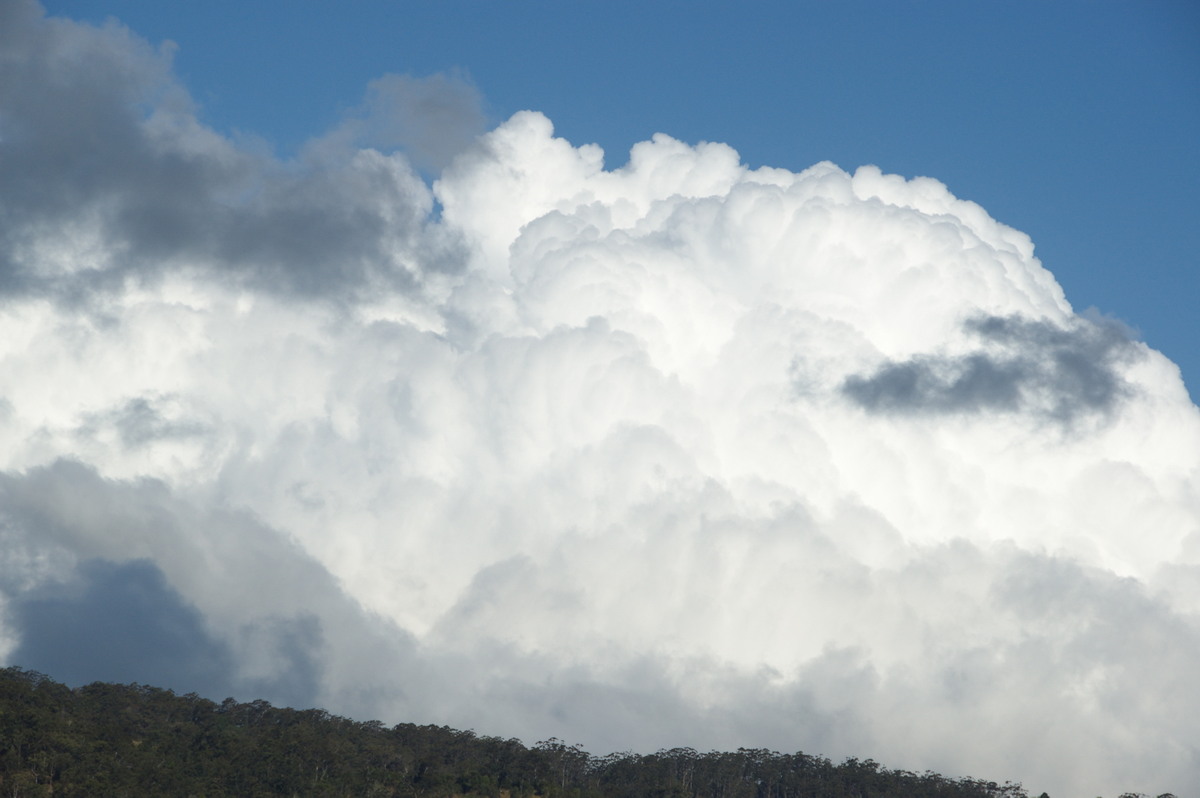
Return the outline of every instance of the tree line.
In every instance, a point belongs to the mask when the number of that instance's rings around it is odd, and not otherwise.
[[[848,759],[838,765],[823,757],[755,749],[702,753],[683,747],[645,755],[621,752],[598,757],[553,738],[528,746],[517,740],[484,736],[443,726],[358,722],[317,709],[278,708],[264,701],[217,703],[201,697],[148,686],[96,683],[72,689],[36,672],[12,667],[0,670],[0,795],[9,796],[305,796],[485,796],[489,798],[906,798],[1028,798],[1021,785],[892,770],[870,760]]]

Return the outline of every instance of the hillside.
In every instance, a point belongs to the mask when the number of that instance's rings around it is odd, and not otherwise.
[[[357,722],[316,709],[277,708],[264,701],[220,703],[149,686],[94,683],[74,690],[36,672],[11,667],[0,671],[0,793],[6,796],[454,796],[569,796],[573,798],[644,796],[718,798],[1026,798],[1021,786],[888,769],[870,760],[849,759],[839,764],[818,756],[743,749],[732,752],[699,753],[691,749],[671,749],[648,755],[620,753],[597,757],[553,738],[529,748],[517,740],[483,736],[446,727]]]

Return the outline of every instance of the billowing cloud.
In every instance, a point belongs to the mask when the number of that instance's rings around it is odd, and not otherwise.
[[[606,171],[601,150],[556,139],[545,116],[524,111],[474,140],[473,91],[445,79],[384,79],[358,114],[287,162],[204,128],[163,53],[122,29],[44,19],[34,4],[6,3],[0,105],[0,613],[3,656],[91,678],[81,658],[72,671],[63,642],[79,628],[161,656],[124,678],[306,704],[362,717],[444,723],[495,734],[580,741],[590,749],[764,746],[1023,782],[1052,794],[1185,791],[1200,780],[1200,690],[1192,679],[1200,649],[1200,419],[1173,364],[1115,324],[1077,316],[1026,238],[936,182],[820,163],[802,172],[746,168],[728,145],[687,145],[662,134],[635,146],[625,167]],[[447,167],[427,186],[396,143]],[[94,678],[121,679],[122,656],[97,657]],[[461,152],[421,149],[429,130]]]

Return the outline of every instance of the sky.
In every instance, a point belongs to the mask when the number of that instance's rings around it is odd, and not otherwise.
[[[1200,378],[1200,323],[1191,308],[1200,292],[1194,190],[1200,164],[1200,11],[1192,2],[847,2],[843,3],[581,2],[413,2],[362,0],[334,12],[322,1],[168,4],[144,0],[57,0],[50,11],[99,24],[112,15],[152,42],[174,41],[176,70],[200,107],[201,118],[221,132],[259,136],[284,156],[330,128],[361,101],[368,83],[384,74],[457,74],[477,87],[489,124],[529,108],[551,117],[559,134],[575,144],[600,143],[611,168],[625,163],[630,146],[660,131],[687,142],[729,142],[747,164],[799,170],[825,159],[851,170],[867,163],[906,177],[931,176],[1033,238],[1039,254],[1080,310],[1092,307],[1131,326],[1182,367],[1189,385]]]
[[[101,679],[325,709],[356,718],[439,723],[533,742],[555,736],[594,751],[766,747],[1023,784],[1035,795],[1192,794],[1200,766],[1200,410],[1195,405],[1196,179],[1200,174],[1200,13],[1186,3],[823,4],[585,3],[166,3],[0,1],[0,659],[76,684]]]

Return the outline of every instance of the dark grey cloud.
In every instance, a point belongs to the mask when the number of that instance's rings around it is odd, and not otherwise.
[[[842,393],[870,412],[915,413],[976,413],[988,411],[1029,411],[1067,423],[1087,414],[1108,413],[1129,390],[1118,371],[1118,366],[1138,354],[1125,329],[1114,322],[1078,320],[1067,328],[1017,317],[982,316],[968,320],[963,329],[983,343],[981,350],[961,357],[927,355],[900,362],[888,362],[869,375],[852,375],[843,382]]]
[[[16,664],[50,674],[73,686],[97,681],[162,685],[219,699],[231,695],[260,697],[289,706],[312,706],[316,701],[321,671],[315,656],[324,644],[320,621],[312,615],[289,618],[275,618],[253,624],[244,633],[255,637],[275,665],[273,677],[245,677],[239,674],[234,650],[224,641],[207,631],[202,613],[170,586],[156,563],[145,559],[122,562],[94,559],[83,561],[65,581],[60,579],[19,596],[9,607],[9,619],[20,643],[7,659]]]
[[[320,619],[310,613],[295,617],[278,617],[253,624],[245,630],[245,634],[255,636],[274,664],[274,673],[269,677],[242,678],[235,683],[236,694],[262,697],[275,703],[295,707],[308,707],[316,704],[323,672],[318,656],[325,646],[326,642]]]
[[[120,563],[97,559],[81,563],[69,581],[52,583],[18,599],[10,610],[21,643],[9,658],[12,662],[53,675],[72,685],[98,681],[165,684],[211,696],[230,694],[235,686],[231,653],[225,645],[207,634],[201,614],[168,585],[160,570],[149,560]]]
[[[305,296],[352,299],[383,288],[410,291],[420,285],[425,270],[456,270],[462,258],[455,240],[429,221],[432,204],[427,188],[404,160],[356,150],[361,141],[340,133],[315,143],[294,162],[282,162],[263,152],[244,150],[200,124],[188,95],[172,76],[169,51],[158,51],[115,24],[100,28],[44,17],[35,2],[5,2],[4,35],[0,37],[0,237],[0,293],[49,293],[76,300],[130,276],[151,277],[168,268],[210,268],[231,282]],[[480,124],[475,89],[456,79],[438,76],[428,79],[389,77],[372,87],[363,135],[381,145],[412,145],[423,163],[440,163],[475,135]]]
[[[96,680],[151,683],[219,698],[230,695],[259,698],[294,706],[313,706],[324,701],[342,710],[371,711],[352,689],[333,697],[321,693],[331,659],[351,668],[360,654],[367,659],[387,659],[401,668],[409,640],[403,631],[370,616],[341,590],[332,577],[289,539],[242,512],[198,510],[157,479],[109,480],[81,462],[64,460],[22,473],[0,472],[0,619],[17,646],[5,659],[78,684]]]

